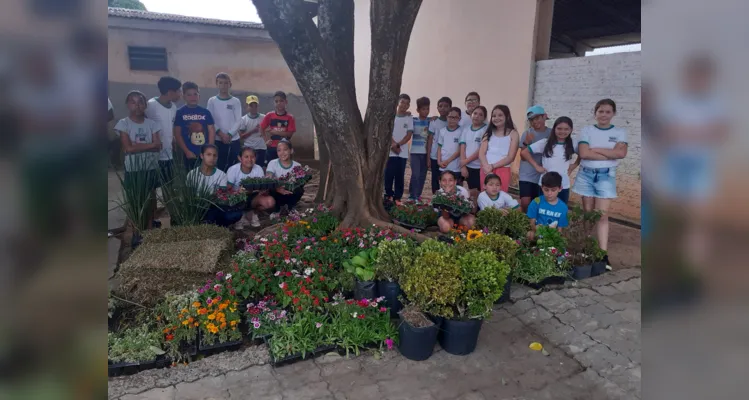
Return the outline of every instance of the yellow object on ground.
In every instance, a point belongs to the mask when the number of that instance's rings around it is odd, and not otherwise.
[[[543,345],[537,342],[534,342],[529,345],[529,348],[536,351],[540,351],[543,350]]]

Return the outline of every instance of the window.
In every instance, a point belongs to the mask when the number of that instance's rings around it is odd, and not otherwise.
[[[155,71],[167,71],[167,54],[165,48],[153,47],[144,47],[128,46],[128,53],[130,68],[132,70]]]

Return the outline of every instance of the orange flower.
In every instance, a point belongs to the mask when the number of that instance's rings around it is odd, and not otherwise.
[[[198,327],[199,325],[198,321],[197,323],[196,321],[194,324],[195,327]]]
[[[198,310],[198,314],[202,315],[207,314],[208,310],[205,308],[201,308]]]
[[[321,241],[325,241],[328,239],[326,238],[328,237],[324,236],[320,238]]]
[[[206,317],[210,320],[214,320],[216,317],[216,315],[215,314],[211,314]]]
[[[192,305],[192,306],[196,308],[200,307],[200,303],[196,301],[197,302],[193,302]]]
[[[237,322],[238,321],[231,321],[230,324],[232,327],[236,326]]]
[[[225,329],[227,325],[225,322],[222,322],[220,326],[221,329]]]
[[[225,318],[225,314],[222,312],[218,312],[216,315],[216,317],[220,319],[224,319]]]
[[[219,306],[219,310],[222,310],[227,308],[229,306],[226,304],[220,304]]]

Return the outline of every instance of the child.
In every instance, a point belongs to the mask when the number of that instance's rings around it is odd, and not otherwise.
[[[580,158],[579,156],[573,164],[572,157],[577,152],[577,140],[571,136],[573,128],[572,120],[568,117],[562,116],[555,121],[552,130],[552,134],[549,139],[542,139],[534,143],[521,151],[521,157],[532,165],[538,173],[543,174],[553,171],[559,173],[562,178],[562,189],[558,196],[565,204],[568,204],[569,198],[570,178],[569,176],[580,163]],[[532,156],[538,153],[542,154],[542,161],[540,166]]]
[[[261,121],[260,128],[266,145],[268,146],[266,156],[267,162],[278,158],[277,150],[277,146],[280,140],[285,139],[290,142],[296,130],[295,120],[293,116],[287,112],[287,95],[282,91],[277,91],[274,95],[274,101],[275,111],[267,113]]]
[[[610,123],[616,112],[616,103],[610,99],[603,99],[596,104],[594,109],[596,124],[592,126],[587,126],[582,129],[578,148],[581,168],[577,175],[572,190],[583,197],[583,207],[585,211],[599,210],[604,213],[596,226],[598,244],[602,250],[607,250],[609,226],[607,213],[612,199],[616,198],[616,168],[619,160],[626,157],[628,149],[627,132],[624,128],[616,127]],[[604,259],[606,265],[611,265],[607,255]]]
[[[567,214],[568,208],[566,204],[558,199],[558,195],[561,190],[562,178],[560,174],[556,172],[547,172],[542,179],[541,184],[543,195],[534,199],[529,205],[527,215],[530,219],[531,229],[528,233],[528,239],[533,240],[535,236],[536,227],[542,225],[548,226],[562,230],[560,229],[568,226]]]
[[[174,123],[174,137],[185,158],[185,166],[189,169],[194,168],[200,161],[197,154],[201,154],[202,146],[206,144],[214,145],[215,135],[214,121],[212,114],[205,108],[198,105],[200,95],[198,85],[192,82],[185,82],[182,87],[183,96],[186,104],[177,110]]]
[[[471,228],[475,223],[475,217],[471,214],[466,214],[459,218],[452,217],[444,211],[438,220],[438,225],[441,233],[448,233],[451,228],[456,224],[464,227]],[[461,186],[457,185],[457,181],[454,174],[449,171],[443,171],[440,176],[440,189],[437,193],[454,193],[466,199],[470,199],[468,191]]]
[[[157,85],[161,96],[153,98],[148,101],[145,113],[146,117],[158,123],[160,127],[160,139],[162,143],[162,148],[159,154],[159,165],[161,182],[164,183],[171,181],[171,166],[173,158],[173,129],[177,108],[174,102],[179,101],[182,95],[181,91],[182,83],[176,78],[166,76],[159,79]]]
[[[291,142],[285,139],[281,139],[277,145],[277,150],[278,158],[269,161],[266,172],[266,176],[273,178],[279,179],[284,177],[290,173],[295,166],[302,166],[297,162],[292,160],[293,148]],[[280,185],[275,191],[271,193],[275,201],[275,208],[276,212],[281,211],[287,211],[295,206],[304,194],[304,187],[300,188],[293,192],[284,189]]]
[[[163,147],[160,138],[160,128],[157,122],[145,117],[145,113],[147,101],[145,95],[139,91],[130,91],[126,97],[126,104],[129,112],[129,116],[120,120],[114,128],[119,134],[123,151],[126,155],[125,160],[125,184],[142,182],[148,186],[146,190],[150,195],[150,203],[147,210],[149,214],[147,218],[149,229],[153,227],[153,219],[156,209],[156,195],[155,190],[158,184],[157,172],[159,153]]]
[[[226,173],[217,168],[218,153],[217,146],[213,144],[207,144],[201,147],[200,157],[202,161],[198,167],[190,171],[187,175],[187,185],[193,187],[202,196],[211,199],[218,188],[226,187],[228,182]],[[225,211],[217,207],[211,207],[206,213],[202,221],[209,224],[215,224],[224,227],[228,227],[234,224],[242,218],[242,211]]]
[[[460,162],[459,158],[460,154],[460,145],[459,143],[462,131],[459,126],[461,111],[458,107],[454,107],[450,109],[447,118],[447,126],[440,131],[438,144],[439,150],[437,157],[438,164],[440,168],[440,172],[449,171],[454,174],[459,185],[462,180],[459,174],[460,170]]]
[[[255,150],[249,147],[244,147],[241,151],[239,158],[239,163],[233,165],[228,169],[227,177],[228,187],[232,188],[240,186],[243,179],[248,178],[261,178],[265,176],[263,168],[256,164],[256,157]],[[260,227],[260,222],[257,213],[252,210],[262,211],[272,209],[275,205],[275,200],[269,195],[267,191],[256,191],[253,193],[248,194],[248,207],[249,211],[235,224],[235,228],[239,230],[243,230],[245,221],[249,220],[252,227]]]
[[[466,94],[465,100],[466,112],[461,114],[461,118],[459,124],[461,128],[468,126],[472,124],[472,114],[475,108],[480,105],[480,97],[478,93],[473,91]]]
[[[417,107],[418,117],[413,118],[413,124],[414,130],[410,150],[410,157],[411,177],[409,187],[409,198],[414,200],[420,198],[425,184],[427,169],[427,162],[428,154],[426,148],[426,143],[430,121],[428,117],[430,109],[430,101],[428,97],[417,98]]]
[[[481,186],[481,164],[479,158],[479,151],[487,126],[485,122],[487,114],[487,109],[483,106],[478,106],[474,108],[472,115],[472,124],[468,126],[463,127],[460,142],[460,161],[459,166],[461,171],[462,177],[466,179],[471,197],[474,201],[478,196],[479,190]]]
[[[406,114],[410,105],[410,97],[405,93],[400,95],[398,103],[391,142],[391,149],[385,171],[385,195],[388,200],[394,201],[399,205],[404,191],[405,170],[409,154],[409,150],[407,146],[413,135],[414,129],[414,118]]]
[[[480,173],[480,180],[482,183],[481,191],[484,189],[483,182],[488,174],[494,174],[500,177],[503,192],[507,192],[509,188],[509,184],[511,180],[511,170],[510,166],[514,160],[517,154],[519,139],[519,135],[515,128],[514,123],[511,116],[509,107],[505,105],[496,105],[492,110],[490,123],[482,139],[481,146],[479,150],[479,158],[481,166]]]
[[[240,100],[230,95],[229,91],[232,86],[230,76],[226,73],[222,72],[217,74],[215,79],[219,94],[210,98],[207,103],[207,107],[214,119],[216,128],[216,135],[218,139],[216,143],[219,153],[218,168],[223,171],[227,171],[228,167],[234,164],[239,157],[240,149],[239,133],[231,130],[241,118],[242,114],[241,104]]]
[[[432,195],[439,189],[439,183],[440,167],[437,158],[439,148],[437,144],[439,141],[439,131],[447,126],[447,115],[452,107],[452,100],[448,97],[443,97],[439,99],[437,107],[439,115],[439,118],[432,120],[429,125],[426,147],[429,157],[427,160],[427,169],[431,171],[431,181]]]
[[[491,207],[501,209],[505,214],[510,209],[515,209],[519,207],[519,203],[507,193],[501,190],[501,179],[498,175],[492,174],[488,174],[485,178],[483,182],[485,189],[478,197],[478,206],[480,210]]]
[[[232,131],[239,133],[239,138],[244,141],[242,146],[251,148],[255,151],[256,158],[255,164],[264,167],[265,165],[267,147],[263,136],[260,131],[260,124],[266,115],[258,112],[259,101],[257,95],[250,95],[246,97],[247,112],[236,124]]]
[[[546,127],[545,122],[548,118],[543,107],[538,105],[528,108],[526,116],[529,121],[531,126],[528,130],[524,132],[520,138],[520,149],[524,148],[542,139],[547,139],[551,134],[551,129]],[[519,181],[520,201],[522,212],[527,212],[528,206],[532,199],[540,196],[540,188],[538,184],[540,175],[530,163],[521,159],[519,169]],[[541,154],[532,155],[536,163],[541,163]],[[517,154],[513,154],[513,159]]]

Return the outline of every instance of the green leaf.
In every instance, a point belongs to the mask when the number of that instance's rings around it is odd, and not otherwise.
[[[365,267],[368,265],[367,260],[363,257],[359,255],[357,255],[351,259],[351,263],[355,265],[357,265]]]
[[[155,353],[157,355],[161,355],[165,354],[165,351],[158,347],[154,346],[149,346],[149,349]]]

